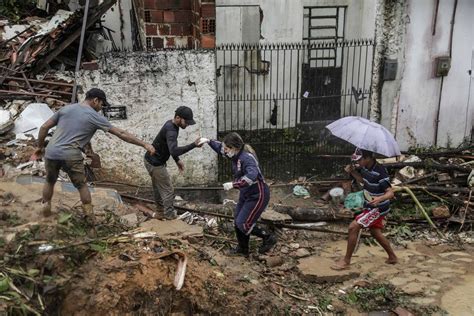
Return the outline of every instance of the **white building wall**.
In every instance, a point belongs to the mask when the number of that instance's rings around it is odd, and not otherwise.
[[[113,125],[123,129],[146,141],[151,143],[165,122],[173,118],[175,109],[184,104],[193,110],[196,124],[180,131],[178,145],[186,145],[201,137],[216,138],[215,65],[215,56],[213,51],[162,51],[153,53],[114,53],[103,55],[99,62],[100,69],[95,71],[82,71],[78,78],[84,92],[93,87],[101,88],[106,92],[109,102],[114,106],[126,106],[128,119],[111,121]],[[108,133],[97,132],[92,143],[93,149],[101,156],[102,166],[106,179],[120,179],[129,183],[142,184],[150,184],[150,178],[143,164],[144,149],[127,143]],[[185,165],[185,173],[179,174],[173,159],[168,160],[168,169],[175,185],[208,185],[217,182],[217,156],[207,147],[195,149],[180,157]]]
[[[474,37],[472,36],[473,28],[472,15],[474,11],[474,2],[467,0],[459,0],[457,9],[453,35],[451,71],[443,80],[443,86],[441,87],[442,78],[434,76],[435,58],[441,56],[449,56],[449,43],[451,20],[454,2],[447,0],[441,0],[438,13],[435,36],[431,35],[436,3],[432,1],[409,1],[407,12],[410,21],[407,25],[405,45],[405,59],[401,60],[403,70],[396,122],[396,136],[401,146],[405,150],[412,146],[457,146],[470,134],[472,126],[473,107],[472,98],[468,104],[470,79],[468,72],[471,67]],[[435,131],[438,127],[438,143],[435,145]],[[439,124],[436,123],[438,107],[440,112],[439,117]]]

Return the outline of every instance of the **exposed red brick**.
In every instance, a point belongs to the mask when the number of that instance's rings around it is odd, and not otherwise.
[[[174,23],[175,21],[175,12],[167,10],[168,11],[164,11],[164,22],[169,23]]]
[[[194,48],[194,44],[193,37],[188,37],[187,42],[188,40],[187,44],[187,48],[193,49]]]
[[[170,8],[170,0],[156,0],[156,4],[157,8],[162,9],[160,10],[165,10]]]
[[[157,25],[155,24],[150,24],[146,23],[145,26],[145,34],[148,36],[153,36],[158,35],[157,30]]]
[[[192,21],[192,12],[189,10],[181,10],[179,11],[175,11],[174,14],[174,22],[181,23],[191,23]]]
[[[202,35],[201,38],[201,47],[204,48],[215,48],[215,36],[211,35]]]
[[[159,35],[170,35],[170,25],[168,24],[160,24],[159,26],[158,24],[158,29]]]
[[[144,9],[157,9],[156,4],[156,0],[144,0]]]
[[[208,3],[206,4],[202,4],[201,7],[201,16],[204,18],[214,18],[216,17],[216,13],[215,4]]]
[[[182,24],[174,23],[175,24],[170,24],[170,35],[179,36],[183,35],[182,34]]]
[[[90,62],[82,62],[82,69],[85,70],[97,70],[99,69],[99,65],[98,65],[97,61],[92,61]]]
[[[150,10],[150,17],[151,17],[150,21],[153,23],[159,23],[163,22],[163,11],[161,10]]]
[[[166,47],[175,47],[175,38],[173,37],[166,37]]]
[[[192,24],[184,24],[182,27],[182,35],[189,36],[193,35],[193,28]]]
[[[164,46],[164,41],[163,39],[158,37],[154,37],[153,39],[152,37],[153,48],[163,48]]]
[[[190,10],[192,9],[191,6],[192,8],[191,1],[193,0],[181,0],[180,9],[186,10]]]

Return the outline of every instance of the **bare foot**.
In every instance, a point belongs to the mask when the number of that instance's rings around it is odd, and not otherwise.
[[[344,259],[338,260],[335,264],[330,267],[331,269],[339,271],[341,270],[345,270],[350,268],[350,263],[345,262]]]
[[[387,264],[397,264],[398,262],[398,258],[396,257],[392,258],[388,258],[385,262]]]

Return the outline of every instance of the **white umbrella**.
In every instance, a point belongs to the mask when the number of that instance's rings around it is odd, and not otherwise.
[[[340,119],[326,126],[330,130],[333,135],[350,143],[357,147],[389,157],[397,156],[401,155],[399,146],[394,137],[386,128],[381,125],[361,117],[349,116]]]

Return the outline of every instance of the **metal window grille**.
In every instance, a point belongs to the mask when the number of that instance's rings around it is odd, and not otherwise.
[[[238,132],[256,150],[263,171],[266,177],[275,179],[286,180],[301,176],[329,176],[341,171],[340,164],[345,155],[354,150],[348,145],[329,138],[323,126],[341,117],[352,115],[368,117],[370,106],[372,64],[374,43],[372,39],[346,40],[337,41],[320,41],[316,42],[263,44],[225,44],[216,48],[217,104],[218,138],[232,131]],[[316,51],[315,58],[319,58],[324,50],[340,50],[340,63],[324,63],[324,67],[311,67],[308,57],[309,51]],[[219,162],[219,175],[221,182],[230,175],[228,161],[222,158]]]
[[[145,22],[151,22],[151,15],[150,11],[146,10],[145,11],[144,13],[145,17]]]
[[[146,37],[146,45],[147,49],[151,49],[153,48],[152,45],[152,38],[150,37]]]
[[[201,29],[203,34],[215,34],[216,26],[215,19],[202,19],[202,25]]]

